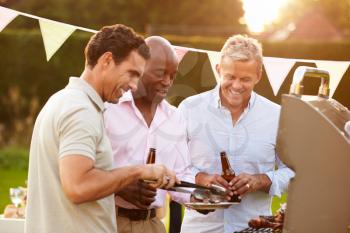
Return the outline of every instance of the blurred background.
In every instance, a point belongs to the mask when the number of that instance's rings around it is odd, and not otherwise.
[[[181,0],[78,0],[0,0],[0,6],[65,23],[97,30],[104,25],[119,23],[132,27],[144,36],[159,35],[166,37],[175,45],[219,51],[228,36],[239,33],[251,35],[263,42],[264,56],[342,61],[350,61],[350,0],[344,0]],[[27,174],[29,145],[34,121],[42,106],[52,94],[65,86],[70,76],[79,76],[84,66],[83,50],[92,33],[75,31],[47,63],[44,47],[37,20],[18,15],[0,34],[0,199],[0,213],[8,200],[8,186],[24,185]],[[174,87],[168,99],[175,106],[185,97],[211,89],[216,83],[206,53],[188,52],[182,60]],[[300,65],[316,66],[312,63],[298,64],[294,65],[276,96],[274,94],[264,72],[264,79],[258,84],[256,92],[278,103],[282,94],[288,92],[294,70]],[[333,97],[344,105],[350,108],[350,71],[347,70]],[[318,80],[305,80],[305,94],[317,94]],[[179,88],[186,91],[178,93]]]

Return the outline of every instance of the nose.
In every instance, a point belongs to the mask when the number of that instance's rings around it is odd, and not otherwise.
[[[164,76],[161,83],[163,83],[161,84],[167,87],[169,87],[171,85],[172,81],[171,76],[168,74],[164,75]]]
[[[238,90],[242,88],[242,84],[240,80],[238,79],[236,79],[232,81],[232,87],[236,90]]]
[[[138,80],[140,79],[137,78],[131,78],[129,84],[128,85],[131,90],[134,91],[137,89]]]

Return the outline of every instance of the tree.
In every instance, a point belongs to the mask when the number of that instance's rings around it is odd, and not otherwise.
[[[350,25],[350,0],[336,0],[338,1],[332,0],[295,0],[289,2],[282,10],[280,20],[272,27],[278,27],[281,25],[286,25],[291,22],[294,22],[308,11],[313,8],[317,8],[323,12],[328,18],[332,22],[340,29],[345,32],[349,31]]]
[[[104,25],[118,23],[122,23],[132,27],[139,31],[144,31],[145,25],[150,24],[187,25],[214,26],[223,26],[242,27],[238,20],[243,16],[242,4],[240,0],[205,0],[188,0],[184,1],[172,0],[101,0],[97,1],[93,0],[81,0],[77,1],[69,0],[17,0],[18,2],[11,0],[15,2],[10,7],[28,13],[71,24],[97,29]]]

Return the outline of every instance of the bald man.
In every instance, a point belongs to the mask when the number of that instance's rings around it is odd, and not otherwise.
[[[126,92],[117,104],[106,104],[105,121],[106,129],[112,145],[115,167],[120,167],[146,163],[148,152],[151,147],[156,149],[156,164],[162,164],[175,171],[178,178],[182,180],[195,181],[190,169],[189,154],[186,139],[186,131],[184,122],[176,108],[168,103],[165,98],[175,79],[179,63],[175,51],[167,40],[161,37],[154,36],[146,39],[146,43],[150,49],[150,58],[146,63],[145,71],[139,81],[137,90]],[[145,232],[166,233],[163,223],[156,216],[156,210],[164,205],[166,190],[157,190],[142,182],[135,182],[116,194],[116,204],[118,233],[140,233]],[[169,192],[173,200],[181,203],[190,202],[190,195]]]

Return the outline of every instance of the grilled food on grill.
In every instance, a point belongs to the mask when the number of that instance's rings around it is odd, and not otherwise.
[[[250,228],[251,227],[257,229],[264,228],[281,229],[283,228],[284,212],[283,210],[280,210],[276,215],[272,216],[260,216],[257,218],[251,219],[248,224]]]

